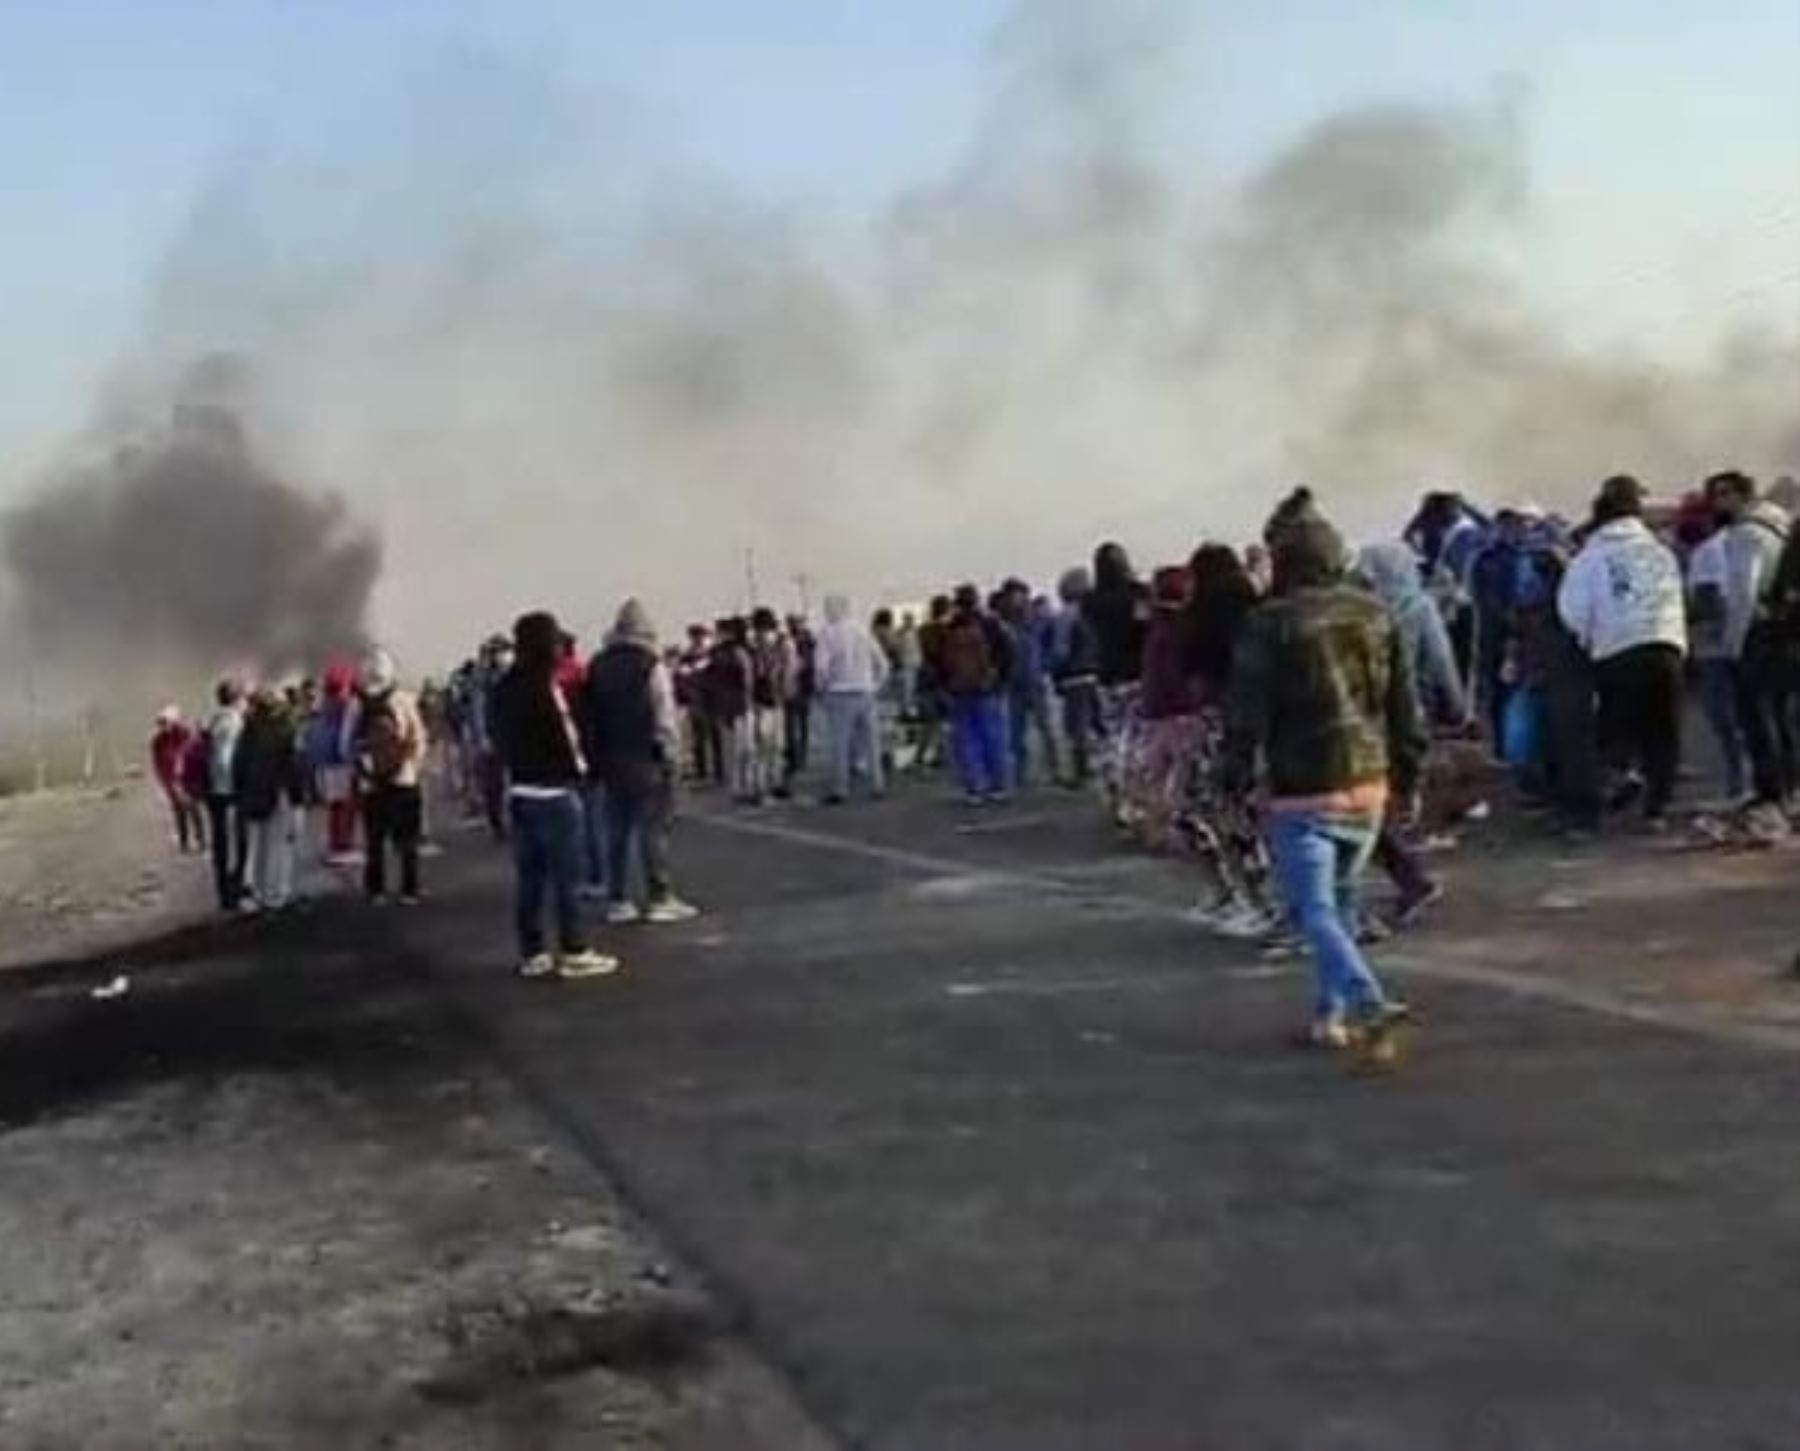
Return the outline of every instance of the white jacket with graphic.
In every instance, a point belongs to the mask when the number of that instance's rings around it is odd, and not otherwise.
[[[1557,600],[1560,618],[1596,663],[1643,645],[1667,644],[1686,652],[1687,636],[1684,584],[1676,556],[1654,536],[1641,519],[1630,517],[1610,522],[1593,533],[1566,572]]]

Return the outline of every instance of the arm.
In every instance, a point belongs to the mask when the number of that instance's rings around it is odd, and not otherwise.
[[[657,742],[664,764],[672,764],[680,759],[680,731],[672,676],[666,664],[659,660],[652,668],[648,682]]]
[[[1570,564],[1558,592],[1557,603],[1558,616],[1585,653],[1589,650],[1592,638],[1592,624],[1588,582],[1589,569],[1588,556],[1580,555]]]
[[[1400,797],[1409,816],[1422,776],[1430,740],[1420,710],[1417,684],[1408,654],[1398,630],[1389,628],[1387,632],[1388,684],[1386,715],[1391,781],[1394,790]]]
[[[1227,791],[1235,794],[1248,791],[1254,780],[1257,754],[1267,741],[1274,697],[1273,648],[1269,615],[1259,610],[1247,621],[1236,648],[1230,685],[1225,704],[1225,732],[1220,755],[1220,778]]]
[[[1445,702],[1450,717],[1458,725],[1465,723],[1471,715],[1470,703],[1443,617],[1435,602],[1426,597],[1421,626],[1422,669],[1426,684],[1437,698]]]

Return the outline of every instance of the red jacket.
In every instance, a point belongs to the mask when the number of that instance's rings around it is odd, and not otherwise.
[[[151,738],[150,749],[155,777],[165,791],[172,791],[183,787],[186,754],[195,738],[195,732],[185,724],[176,723],[158,728]]]

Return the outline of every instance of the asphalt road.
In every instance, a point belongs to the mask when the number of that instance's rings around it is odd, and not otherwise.
[[[611,934],[629,967],[607,982],[526,986],[508,977],[506,881],[499,861],[475,849],[442,864],[435,904],[407,926],[443,989],[525,1084],[744,1318],[756,1348],[787,1372],[812,1412],[842,1444],[867,1447],[1271,1451],[1687,1451],[1800,1445],[1799,1306],[1779,1286],[1800,1248],[1800,1157],[1793,1153],[1800,1061],[1784,1042],[1637,1011],[1612,977],[1591,997],[1559,980],[1537,993],[1498,908],[1407,944],[1416,964],[1454,953],[1458,971],[1402,978],[1428,1026],[1406,1074],[1370,1081],[1282,1045],[1306,1001],[1299,971],[1199,937],[1178,918],[1187,885],[1176,868],[1119,852],[1080,802],[1046,798],[980,817],[917,794],[881,806],[739,815],[703,805],[677,839],[683,889],[709,909],[699,923]],[[1640,927],[1624,897],[1589,913],[1582,930],[1628,964]],[[1484,946],[1509,967],[1484,986],[1469,981]],[[1763,916],[1787,894],[1764,870]]]

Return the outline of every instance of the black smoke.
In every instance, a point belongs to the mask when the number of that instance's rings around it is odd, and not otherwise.
[[[61,469],[4,520],[4,561],[12,577],[14,600],[37,656],[77,675],[141,663],[202,669],[241,666],[273,671],[314,664],[328,653],[358,649],[366,642],[368,606],[381,568],[381,545],[337,497],[311,493],[278,476],[259,461],[239,407],[181,389],[162,423],[110,444],[104,458]],[[203,366],[189,376],[203,382],[214,368]]]

